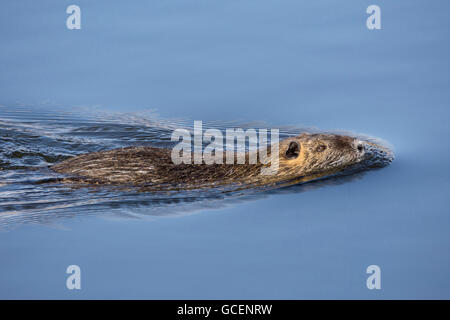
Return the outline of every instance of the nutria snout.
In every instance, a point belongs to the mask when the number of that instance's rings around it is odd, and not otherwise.
[[[157,189],[169,186],[175,186],[179,188],[198,188],[216,186],[227,184],[267,185],[292,180],[304,182],[345,172],[385,166],[393,160],[393,154],[388,148],[376,143],[349,136],[337,134],[313,133],[304,133],[297,136],[288,138],[277,143],[278,153],[273,153],[274,145],[268,151],[269,162],[262,161],[258,151],[245,152],[245,159],[249,159],[257,153],[257,162],[240,164],[227,162],[225,151],[221,163],[206,164],[186,163],[176,164],[172,161],[170,149],[150,147],[130,147],[81,155],[52,166],[54,171],[75,177],[89,183],[111,184],[150,185]],[[276,160],[278,165],[273,174],[261,174],[262,171],[272,165]]]

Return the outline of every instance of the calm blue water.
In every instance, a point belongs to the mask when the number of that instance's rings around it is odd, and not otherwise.
[[[37,167],[36,159],[50,163],[69,155],[66,151],[81,153],[156,138],[138,126],[154,118],[137,114],[130,125],[129,113],[153,110],[163,119],[187,119],[209,121],[263,121],[275,126],[314,127],[329,130],[347,130],[385,139],[395,148],[396,160],[388,167],[348,179],[283,190],[245,199],[204,201],[159,207],[137,195],[129,205],[112,204],[116,194],[106,191],[76,190],[77,200],[87,200],[85,206],[67,207],[67,199],[74,194],[58,190],[64,208],[60,210],[38,206],[42,186],[27,191],[37,193],[34,206],[18,209],[16,195],[6,188],[1,196],[0,267],[0,298],[421,298],[450,298],[450,250],[449,171],[450,67],[448,1],[297,1],[251,0],[135,1],[130,5],[101,1],[76,1],[82,11],[82,30],[66,30],[66,8],[72,1],[9,1],[0,3],[0,129],[24,134],[23,138],[2,133],[3,154],[12,154],[11,146],[26,146],[31,155],[10,161]],[[21,188],[19,182],[44,173],[11,168],[1,171],[0,187],[15,180],[14,188]],[[369,31],[365,26],[366,7],[377,3],[382,9],[382,30]],[[82,269],[82,290],[66,289],[66,268],[73,263]],[[373,264],[381,266],[381,290],[366,289],[366,267]],[[108,206],[95,207],[95,199],[111,200]],[[118,118],[122,119],[116,126],[97,121]],[[90,122],[91,113],[97,115],[96,122]],[[8,210],[6,201],[16,201]]]

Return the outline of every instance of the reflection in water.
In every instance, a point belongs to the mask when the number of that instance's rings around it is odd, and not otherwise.
[[[195,190],[152,192],[144,192],[138,189],[113,186],[77,186],[59,182],[60,175],[48,169],[48,166],[79,154],[135,145],[148,145],[168,148],[173,145],[170,138],[173,129],[180,128],[191,129],[191,122],[179,120],[157,120],[154,115],[80,115],[81,113],[62,113],[58,111],[18,107],[13,108],[0,106],[0,229],[5,229],[15,225],[27,223],[51,223],[57,219],[76,217],[84,215],[103,215],[125,217],[146,217],[176,215],[191,213],[203,208],[220,208],[239,201],[248,201],[278,193],[301,192],[332,184],[338,184],[362,177],[362,173],[354,174],[350,176],[331,177],[306,184],[297,184],[302,181],[289,181],[281,185],[242,189],[233,186]],[[254,128],[267,128],[267,125],[256,123],[208,123],[207,127],[222,129],[229,127]],[[280,129],[280,139],[295,135],[306,129],[288,127]]]

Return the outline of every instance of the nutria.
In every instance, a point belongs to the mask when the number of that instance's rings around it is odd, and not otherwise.
[[[393,158],[389,149],[378,144],[352,137],[338,134],[317,134],[303,133],[303,134],[285,139],[279,142],[278,149],[279,168],[273,175],[261,175],[261,169],[269,166],[259,160],[254,164],[225,164],[198,164],[190,163],[174,164],[171,157],[171,149],[151,147],[129,147],[80,155],[52,166],[51,170],[69,175],[68,180],[99,184],[147,186],[152,186],[157,189],[163,189],[168,186],[187,189],[235,184],[242,185],[266,185],[289,181],[303,182],[325,177],[353,169],[361,170],[376,166],[384,166],[391,162]],[[250,154],[246,151],[246,160]],[[269,147],[269,156],[274,159],[270,153]]]

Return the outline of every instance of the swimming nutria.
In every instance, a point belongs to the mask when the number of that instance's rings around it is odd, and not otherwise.
[[[365,169],[370,166],[385,166],[393,160],[392,153],[384,147],[374,143],[343,135],[335,134],[315,134],[303,133],[303,134],[285,139],[279,142],[279,168],[274,175],[261,175],[261,169],[270,165],[261,163],[259,158],[257,164],[218,164],[173,164],[171,156],[171,150],[167,149],[151,147],[129,147],[80,155],[62,162],[51,167],[54,171],[75,177],[84,182],[102,184],[126,184],[140,186],[155,186],[156,190],[169,186],[186,189],[217,186],[231,184],[265,185],[292,180],[303,182],[335,174],[353,168]]]

